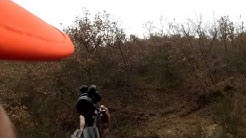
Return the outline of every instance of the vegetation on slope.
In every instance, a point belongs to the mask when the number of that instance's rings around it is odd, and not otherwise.
[[[65,29],[72,39],[76,47],[76,52],[71,58],[57,62],[27,63],[1,61],[0,67],[1,75],[0,92],[1,102],[13,121],[21,135],[33,137],[69,137],[78,125],[78,116],[75,110],[75,103],[78,93],[78,88],[83,84],[95,84],[103,94],[103,104],[109,107],[112,117],[111,137],[155,136],[166,137],[204,137],[209,126],[215,124],[222,126],[224,133],[234,137],[246,137],[245,103],[246,44],[246,35],[243,22],[235,24],[227,17],[222,17],[214,23],[207,25],[200,21],[196,22],[190,21],[186,24],[181,25],[173,23],[169,23],[168,33],[154,32],[149,31],[149,37],[142,38],[132,35],[128,38],[125,34],[123,29],[118,26],[117,22],[112,21],[107,13],[96,14],[94,19],[89,18],[89,13],[85,12],[84,16],[77,18],[74,25]]]

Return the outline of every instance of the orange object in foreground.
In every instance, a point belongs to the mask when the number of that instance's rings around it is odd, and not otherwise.
[[[69,37],[65,34],[59,30],[43,21],[23,8],[19,6],[10,0],[0,0],[0,59],[28,60],[52,60],[61,59],[69,56],[74,53],[74,46]]]

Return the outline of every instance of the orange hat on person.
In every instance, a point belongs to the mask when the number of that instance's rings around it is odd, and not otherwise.
[[[71,55],[74,53],[74,46],[68,35],[67,35],[54,27],[45,22],[26,10],[10,0],[0,0],[0,59],[15,60],[55,60],[62,59]]]

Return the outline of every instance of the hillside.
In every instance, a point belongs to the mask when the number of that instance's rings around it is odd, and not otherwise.
[[[0,92],[2,103],[22,136],[39,137],[69,137],[78,125],[78,116],[75,110],[75,105],[79,87],[84,84],[88,85],[95,84],[103,95],[102,103],[108,107],[112,115],[112,125],[109,137],[204,137],[216,132],[211,132],[214,126],[216,131],[221,131],[221,137],[246,137],[245,107],[246,103],[244,99],[245,95],[246,47],[246,34],[243,24],[236,25],[227,17],[222,17],[215,24],[205,25],[201,22],[191,22],[187,25],[170,24],[170,33],[165,34],[150,32],[149,38],[142,38],[132,35],[128,38],[122,29],[118,27],[117,22],[110,21],[108,15],[104,13],[95,16],[94,21],[85,16],[76,19],[74,26],[70,26],[65,30],[70,36],[76,46],[76,53],[71,57],[65,60],[54,62],[41,62],[43,63],[1,61],[0,66],[1,75]]]

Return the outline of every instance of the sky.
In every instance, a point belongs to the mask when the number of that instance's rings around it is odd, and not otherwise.
[[[72,24],[76,16],[80,16],[83,11],[82,9],[85,8],[90,11],[92,15],[96,13],[101,11],[105,11],[110,14],[113,20],[117,20],[124,29],[127,34],[134,34],[138,36],[143,35],[146,31],[144,24],[149,21],[153,21],[158,27],[161,16],[163,18],[163,22],[169,22],[174,20],[179,23],[185,23],[189,19],[198,19],[201,15],[204,21],[212,21],[213,19],[217,19],[222,16],[228,15],[232,21],[236,21],[241,20],[245,21],[246,17],[246,1],[242,0],[123,0],[57,0],[12,0],[15,2],[48,23],[62,30],[64,28]]]

